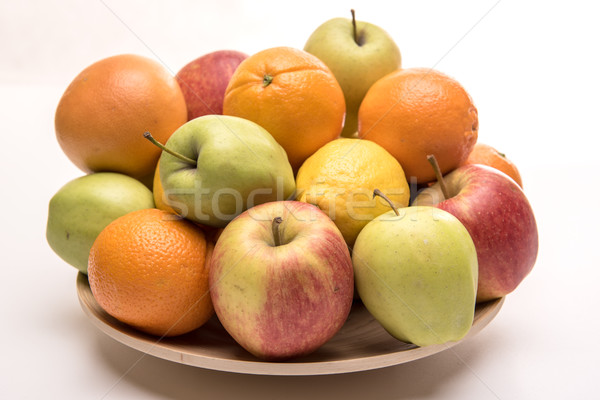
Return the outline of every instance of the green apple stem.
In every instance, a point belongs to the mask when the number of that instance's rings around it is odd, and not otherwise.
[[[434,170],[436,177],[437,181],[440,185],[443,195],[445,199],[449,199],[451,197],[449,193],[449,191],[446,185],[438,163],[437,160],[434,155],[428,155],[427,158],[429,162],[432,166]]]
[[[353,35],[355,43],[360,46],[360,44],[358,40],[357,30],[356,23],[355,14],[355,10],[353,9],[351,9],[352,20],[353,30]]]
[[[142,135],[151,142],[162,150],[184,161],[193,165],[197,165],[197,161],[187,157],[166,147],[155,139],[150,133],[151,132],[146,132]]]
[[[373,193],[373,197],[374,199],[377,195],[378,196],[384,199],[390,206],[394,212],[398,217],[399,214],[398,209],[394,206],[393,202],[384,194],[378,189],[376,188]]]
[[[281,217],[275,217],[272,222],[272,232],[274,239],[274,246],[280,246],[282,243],[281,233],[279,229],[279,226],[283,221]]]

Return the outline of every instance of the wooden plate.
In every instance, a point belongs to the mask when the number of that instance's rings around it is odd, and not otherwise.
[[[503,304],[504,298],[477,305],[473,325],[467,336],[460,341],[424,347],[419,347],[399,341],[386,332],[359,301],[354,304],[347,322],[336,335],[315,352],[308,356],[284,362],[264,362],[254,357],[235,342],[215,317],[197,330],[177,337],[160,339],[140,332],[118,321],[106,313],[94,299],[86,275],[79,273],[77,279],[77,291],[81,307],[86,314],[99,329],[118,341],[144,353],[183,364],[215,370],[249,374],[270,375],[325,375],[370,370],[404,363],[429,356],[448,349],[478,333],[496,316]]]

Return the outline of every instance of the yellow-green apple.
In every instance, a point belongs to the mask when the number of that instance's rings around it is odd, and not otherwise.
[[[190,62],[180,69],[176,76],[185,99],[188,111],[188,121],[203,115],[215,114],[219,115],[223,113],[223,102],[225,91],[230,79],[238,65],[249,56],[241,52],[233,50],[218,50],[204,55]]]
[[[330,68],[338,81],[344,93],[347,111],[342,136],[350,137],[356,134],[357,128],[358,109],[366,93],[373,83],[385,75],[394,71],[401,67],[401,53],[393,38],[383,29],[373,24],[356,20],[352,11],[352,19],[342,18],[336,18],[326,21],[313,32],[305,44],[304,50],[318,57]]]
[[[105,172],[99,172],[77,178],[64,185],[50,200],[49,205],[46,233],[47,241],[53,251],[65,261],[87,275],[88,258],[90,250],[94,241],[100,232],[111,222],[121,216],[133,211],[154,207],[153,194],[145,185],[133,178],[119,173]]]
[[[232,337],[244,348],[257,357],[267,360],[281,360],[306,355],[313,352],[337,333],[348,317],[353,300],[354,285],[352,264],[349,251],[341,233],[330,218],[314,205],[295,201],[277,201],[256,206],[241,214],[224,228],[215,246],[211,259],[209,277],[211,297],[219,320]]]
[[[175,131],[164,146],[153,140],[149,132],[144,135],[163,149],[159,162],[160,179],[165,197],[169,199],[169,204],[179,215],[198,223],[218,228],[223,227],[236,216],[252,206],[276,200],[284,200],[290,198],[295,190],[295,182],[293,172],[285,151],[267,131],[256,123],[239,117],[216,115],[206,115],[187,122]]]
[[[469,233],[459,220],[447,212],[436,208],[423,206],[402,208],[382,214],[367,224],[359,234],[352,253],[356,287],[360,298],[371,314],[391,335],[400,340],[422,346],[457,341],[464,337],[471,328],[474,317],[478,271],[476,250]]]
[[[481,302],[504,296],[513,291],[530,272],[536,261],[538,249],[538,232],[533,210],[524,192],[513,180],[503,173],[491,167],[475,164],[462,166],[447,174],[441,181],[446,187],[447,195],[442,193],[442,184],[438,182],[420,192],[416,197],[413,204],[420,205],[433,205],[454,215],[464,224],[474,241],[478,256],[479,278],[477,301]]]

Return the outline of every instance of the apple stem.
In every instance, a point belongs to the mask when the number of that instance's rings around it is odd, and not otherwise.
[[[355,43],[360,46],[358,39],[356,23],[355,14],[355,10],[353,9],[351,9],[352,20],[353,30],[353,35]]]
[[[396,215],[397,216],[399,216],[399,214],[398,210],[394,205],[392,201],[384,194],[378,189],[376,188],[373,193],[373,197],[374,199],[377,195],[378,196],[384,199],[390,206]]]
[[[273,76],[269,74],[265,74],[263,77],[263,87],[267,87],[272,81],[273,80]]]
[[[166,147],[155,139],[150,133],[151,132],[146,132],[142,135],[151,142],[162,150],[184,161],[193,165],[197,165],[197,161],[187,157]]]
[[[437,160],[434,155],[428,155],[427,158],[429,162],[432,166],[434,170],[436,177],[437,181],[440,185],[442,192],[443,195],[445,199],[449,199],[451,197],[449,193],[449,191],[447,187]]]
[[[280,246],[282,242],[280,234],[279,226],[283,221],[281,217],[275,217],[272,222],[272,232],[274,239],[274,246]]]

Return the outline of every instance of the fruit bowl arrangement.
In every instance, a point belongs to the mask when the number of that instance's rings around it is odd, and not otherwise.
[[[56,254],[78,270],[77,289],[81,308],[98,328],[125,344],[149,354],[190,365],[235,372],[283,375],[328,374],[372,369],[407,362],[446,350],[477,333],[495,317],[505,300],[534,267],[538,249],[537,225],[517,167],[494,147],[477,142],[479,126],[477,110],[469,93],[454,79],[434,69],[402,67],[400,51],[392,38],[378,26],[356,20],[352,11],[352,19],[334,18],[317,27],[302,50],[290,47],[269,48],[249,56],[236,50],[215,51],[191,61],[174,76],[153,60],[130,54],[116,55],[91,64],[71,82],[57,106],[55,125],[57,139],[68,158],[86,174],[67,183],[50,199],[46,239]]]

